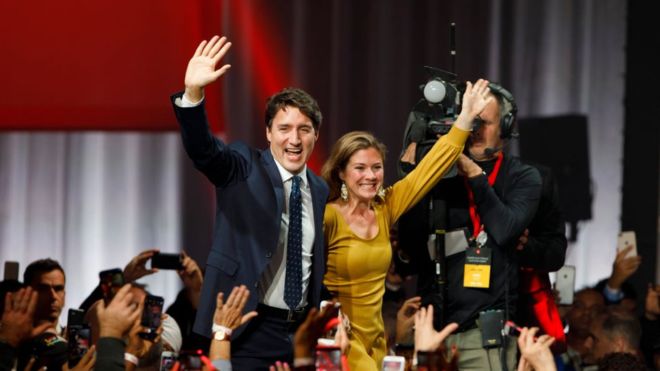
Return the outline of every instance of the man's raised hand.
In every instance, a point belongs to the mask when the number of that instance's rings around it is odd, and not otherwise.
[[[224,56],[231,46],[231,42],[227,42],[226,37],[220,37],[216,35],[208,42],[205,40],[200,43],[193,56],[190,60],[187,67],[185,78],[185,95],[188,100],[194,103],[200,101],[203,97],[203,88],[209,84],[215,81],[231,67],[228,63],[216,70],[216,65]]]

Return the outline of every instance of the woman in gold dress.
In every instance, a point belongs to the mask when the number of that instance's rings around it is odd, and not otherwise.
[[[463,97],[462,110],[449,133],[441,137],[413,171],[387,189],[383,189],[385,150],[384,145],[367,132],[351,132],[341,137],[333,147],[330,157],[323,167],[322,175],[330,186],[330,195],[324,216],[324,231],[327,248],[327,270],[323,282],[341,305],[342,313],[347,316],[351,327],[348,357],[351,370],[379,370],[387,350],[381,311],[385,278],[391,259],[391,249],[389,237],[390,226],[405,212],[415,204],[436,185],[462,152],[464,144],[470,133],[473,121],[490,100],[487,80],[478,80],[473,86],[469,81]]]

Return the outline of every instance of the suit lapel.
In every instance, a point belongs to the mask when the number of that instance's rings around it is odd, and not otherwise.
[[[324,209],[326,201],[322,196],[322,187],[320,183],[319,178],[307,167],[307,177],[309,181],[312,198],[314,214],[314,223],[316,231],[314,232],[318,235],[323,235],[323,230],[319,228],[321,228],[324,215],[323,214]]]
[[[284,202],[284,195],[283,184],[282,179],[271,153],[269,149],[267,149],[262,151],[262,155],[261,160],[267,173],[272,185],[272,188],[275,194],[277,202],[277,211],[276,215],[280,218],[283,212]],[[279,225],[280,220],[278,217],[277,221]]]

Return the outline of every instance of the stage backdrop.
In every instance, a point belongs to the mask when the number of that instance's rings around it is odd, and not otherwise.
[[[302,86],[318,99],[325,118],[311,167],[318,170],[334,140],[349,130],[371,130],[388,145],[387,182],[393,182],[407,114],[422,95],[417,86],[425,82],[424,64],[450,70],[454,64],[449,55],[449,22],[457,22],[456,72],[462,80],[485,76],[506,86],[517,98],[521,116],[583,114],[589,118],[589,155],[594,189],[593,220],[582,223],[578,241],[569,249],[568,262],[577,266],[578,285],[590,284],[609,274],[619,227],[622,146],[624,55],[626,1],[622,0],[560,2],[423,0],[412,2],[387,1],[215,0],[200,2],[155,1],[102,3],[74,0],[66,2],[4,2],[0,4],[0,42],[2,49],[0,87],[0,175],[0,260],[19,260],[22,266],[35,259],[48,256],[61,260],[67,271],[67,304],[76,307],[96,283],[98,270],[123,265],[139,251],[156,246],[167,251],[187,250],[202,264],[209,250],[214,203],[213,192],[207,181],[193,170],[182,151],[168,97],[183,86],[185,66],[199,40],[223,33],[235,43],[226,60],[233,66],[221,82],[207,89],[207,105],[214,130],[222,137],[265,147],[263,112],[266,97],[285,86]],[[147,281],[169,304],[178,290],[178,279],[173,272],[163,272]]]

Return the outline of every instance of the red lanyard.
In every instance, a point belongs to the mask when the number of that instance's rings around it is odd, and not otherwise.
[[[482,230],[482,226],[480,221],[480,217],[477,212],[473,192],[467,181],[467,177],[465,177],[464,180],[466,188],[468,193],[469,205],[469,212],[473,225],[473,237],[476,238]],[[501,164],[503,159],[503,155],[501,151],[498,155],[496,162],[492,171],[488,176],[488,184],[492,187],[494,184],[500,169]]]

